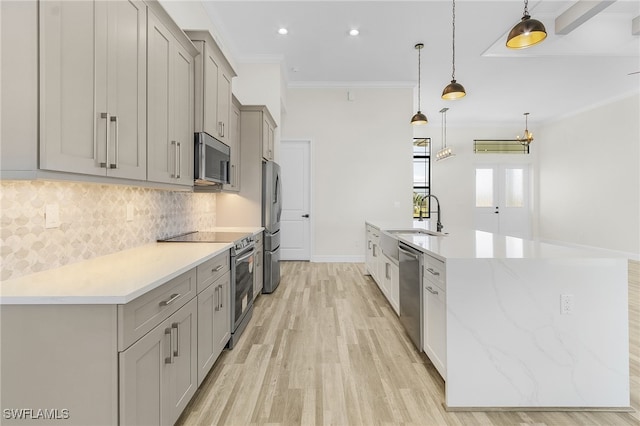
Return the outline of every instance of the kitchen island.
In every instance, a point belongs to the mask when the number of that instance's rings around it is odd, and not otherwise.
[[[426,258],[442,262],[444,299],[440,326],[445,336],[440,356],[444,369],[439,369],[445,381],[445,405],[451,410],[484,409],[600,409],[627,410],[630,405],[627,259],[598,251],[572,248],[479,231],[449,229],[449,234],[435,236],[422,233],[396,233],[398,240],[422,252]],[[392,224],[372,221],[366,223],[379,229],[412,229],[410,224]],[[423,313],[427,321],[434,319],[427,311]],[[427,230],[430,223],[422,222]]]

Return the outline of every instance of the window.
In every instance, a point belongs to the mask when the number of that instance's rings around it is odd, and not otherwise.
[[[431,142],[430,138],[414,138],[413,143],[413,218],[422,218],[429,218],[429,200],[428,196],[430,192],[430,166]]]

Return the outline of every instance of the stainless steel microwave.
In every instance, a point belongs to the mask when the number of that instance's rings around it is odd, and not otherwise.
[[[229,184],[229,173],[230,147],[206,133],[202,132],[195,133],[194,168],[195,186],[208,186],[220,184]]]

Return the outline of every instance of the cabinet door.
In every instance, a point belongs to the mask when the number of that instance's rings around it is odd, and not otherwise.
[[[193,59],[180,45],[170,32],[150,11],[148,21],[148,123],[148,181],[193,185]]]
[[[240,110],[236,105],[232,105],[229,130],[229,137],[228,144],[230,148],[230,184],[224,184],[223,189],[227,191],[240,191],[240,154],[241,150],[240,145]]]
[[[171,142],[171,136],[173,132],[173,118],[170,111],[172,98],[170,91],[172,54],[173,37],[150,10],[148,16],[148,73],[147,77],[148,81],[148,180],[158,182],[172,182],[176,167],[175,159],[176,151],[175,146]]]
[[[254,274],[254,287],[253,294],[254,300],[262,292],[263,284],[263,249],[262,245],[258,246],[260,247],[256,246],[255,265]]]
[[[167,384],[170,354],[171,328],[166,320],[164,323],[155,328],[126,350],[119,354],[119,395],[120,407],[119,416],[121,425],[155,425],[172,424],[163,412],[163,389]]]
[[[445,291],[428,280],[424,280],[424,323],[423,327],[424,333],[423,339],[425,352],[445,381],[446,381],[446,298]]]
[[[218,75],[218,96],[217,100],[218,108],[218,123],[219,139],[225,143],[228,143],[230,131],[230,118],[231,96],[231,77],[230,77],[220,69]]]
[[[197,351],[198,355],[198,385],[200,385],[217,359],[216,349],[216,345],[214,341],[214,330],[215,314],[219,305],[219,286],[217,282],[205,289],[197,295],[198,311],[198,347]]]
[[[231,329],[231,312],[230,308],[232,299],[231,292],[231,286],[230,275],[228,279],[223,279],[218,286],[219,298],[220,301],[219,308],[215,313],[214,328],[214,340],[217,351],[216,357],[221,353],[229,340]]]
[[[47,1],[40,4],[40,169],[99,175],[105,175],[105,169],[99,164],[106,161],[106,139],[107,129],[110,124],[106,118],[107,108],[107,2],[91,2]]]
[[[197,371],[197,300],[194,298],[169,318],[173,341],[171,348],[173,352],[173,362],[171,363],[169,385],[167,389],[165,402],[169,413],[169,424],[174,424],[194,394],[198,386]]]
[[[263,120],[262,144],[262,154],[264,159],[271,160],[272,158],[271,148],[269,144],[270,124],[266,117],[264,117]]]
[[[193,58],[179,43],[175,42],[173,52],[173,100],[171,104],[173,119],[173,134],[172,141],[175,145],[177,158],[177,172],[174,176],[177,184],[193,185],[193,154],[194,144],[193,123],[194,93],[193,70]]]
[[[218,61],[208,44],[204,42],[204,66],[203,77],[204,81],[203,118],[203,131],[219,139],[218,118],[218,98],[219,94],[218,90],[219,78],[218,80],[219,68]]]
[[[108,111],[110,115],[109,165],[107,175],[116,177],[146,180],[146,71],[146,5],[140,1],[125,1],[107,2],[109,10],[108,49]]]

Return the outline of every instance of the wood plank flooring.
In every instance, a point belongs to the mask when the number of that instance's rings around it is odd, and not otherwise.
[[[540,425],[640,425],[640,355],[640,268],[637,262],[630,263],[629,276],[630,288],[631,382],[633,413],[589,412],[448,412],[443,408],[444,382],[426,356],[414,349],[392,309],[369,276],[364,275],[364,264],[342,263],[323,264],[300,262],[282,262],[282,282],[274,294],[258,296],[255,306],[253,318],[235,349],[224,352],[179,420],[178,425]]]

